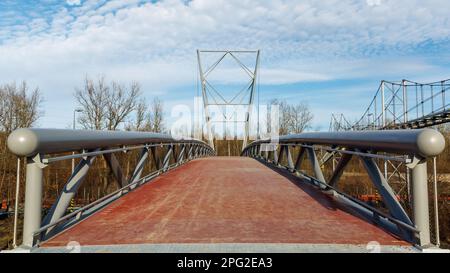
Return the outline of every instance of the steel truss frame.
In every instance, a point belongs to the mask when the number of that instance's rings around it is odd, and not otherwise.
[[[87,131],[48,129],[19,129],[11,134],[8,140],[8,148],[17,155],[25,156],[27,161],[26,174],[25,209],[23,236],[23,247],[34,247],[54,236],[66,228],[100,208],[144,184],[163,173],[194,159],[214,155],[214,150],[204,142],[192,139],[185,139],[177,140],[167,135],[137,132],[99,131]],[[100,156],[104,158],[110,171],[118,185],[119,189],[71,213],[66,214],[71,202],[82,185],[94,161]],[[52,163],[76,158],[80,160],[73,172],[69,177],[56,201],[41,222],[42,206],[43,170]],[[130,177],[126,177],[115,153],[125,153],[133,150],[139,150],[137,163]],[[150,160],[155,164],[156,170],[143,176],[144,167]],[[54,154],[64,152],[79,151],[81,149],[81,153],[62,156],[50,156]]]
[[[400,130],[363,132],[323,133],[307,133],[297,135],[281,136],[279,144],[271,144],[269,140],[256,141],[247,146],[242,153],[242,156],[252,157],[285,169],[329,194],[342,197],[356,206],[359,210],[369,211],[374,222],[389,227],[381,218],[395,226],[395,232],[404,239],[423,247],[430,246],[430,237],[426,158],[436,155],[423,153],[403,145],[406,136],[410,137],[411,144],[419,140],[420,131],[426,131],[432,135],[443,137],[437,131],[427,130]],[[372,183],[380,194],[389,212],[386,214],[338,190],[337,186],[345,168],[353,157],[360,159]],[[413,218],[409,217],[405,210],[397,199],[395,194],[377,165],[375,159],[395,161],[406,165],[411,174],[413,198]],[[329,177],[325,177],[321,168],[325,167],[324,162],[319,161],[317,150],[321,151],[326,150],[326,161],[332,159],[334,154],[339,154],[339,159]],[[305,156],[308,158],[313,172],[312,176],[307,174],[302,168]],[[292,156],[295,148],[299,148],[295,162]],[[374,147],[370,148],[369,142],[373,143]],[[400,138],[392,139],[393,135]],[[396,149],[392,150],[395,145]]]
[[[211,126],[211,122],[215,122],[211,118],[209,107],[214,106],[220,107],[226,121],[224,122],[229,122],[226,114],[224,110],[225,106],[242,106],[247,107],[244,121],[232,121],[235,123],[244,123],[244,136],[242,149],[247,146],[250,135],[250,115],[253,106],[256,89],[259,66],[259,62],[260,50],[197,50],[197,56],[199,73],[201,84],[204,111],[205,115],[205,122],[207,126],[207,139],[210,146],[214,148],[214,138]],[[236,94],[231,100],[227,100],[223,94],[223,93],[216,89],[208,80],[208,75],[217,68],[218,65],[223,61],[226,56],[231,56],[242,69],[249,77],[249,81],[247,85]],[[209,67],[205,69],[202,64],[201,55],[210,53],[221,53],[221,56]],[[253,69],[249,68],[235,55],[241,53],[256,54],[255,59],[255,65]],[[240,98],[239,102],[235,101]],[[248,96],[248,100],[244,99]]]

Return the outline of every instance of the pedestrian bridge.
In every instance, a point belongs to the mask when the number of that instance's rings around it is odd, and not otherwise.
[[[445,141],[441,134],[431,129],[326,133],[307,133],[280,137],[275,144],[272,140],[254,141],[244,149],[241,157],[216,157],[211,147],[201,141],[190,139],[177,140],[165,135],[148,133],[57,130],[53,129],[18,129],[8,138],[8,146],[14,154],[27,158],[26,188],[23,244],[20,248],[38,252],[66,252],[74,243],[81,245],[82,251],[97,252],[368,252],[375,246],[386,252],[415,251],[430,246],[426,158],[438,155],[444,149]],[[66,213],[70,202],[83,181],[94,159],[103,156],[120,186],[119,190],[71,213]],[[351,157],[360,158],[372,182],[382,196],[388,212],[382,212],[340,191],[336,186]],[[379,158],[404,161],[411,170],[413,193],[413,215],[405,212],[376,165]],[[47,215],[41,215],[43,178],[43,169],[54,162],[73,158],[81,159],[63,191]],[[140,151],[137,165],[129,178],[125,176],[114,153],[133,150]],[[342,155],[338,165],[328,178],[323,171],[324,165],[319,163],[318,149],[331,153],[338,153]],[[152,159],[159,169],[143,176],[144,166]],[[308,159],[314,175],[307,175],[302,166]],[[297,157],[293,159],[294,149],[298,149]]]

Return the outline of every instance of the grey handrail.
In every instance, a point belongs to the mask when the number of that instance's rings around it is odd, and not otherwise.
[[[430,245],[430,223],[428,197],[427,168],[427,158],[435,157],[445,150],[445,139],[442,134],[435,130],[429,129],[414,130],[357,131],[333,132],[314,132],[288,135],[270,139],[258,140],[251,143],[242,151],[242,156],[249,156],[288,170],[301,178],[308,178],[311,183],[323,191],[336,193],[344,196],[348,199],[361,205],[359,201],[344,194],[336,186],[353,156],[360,159],[372,183],[380,194],[389,213],[386,218],[397,225],[399,234],[406,240],[424,246]],[[403,160],[397,157],[400,160],[404,162],[410,177],[410,182],[412,198],[412,217],[405,211],[387,180],[387,166],[384,174],[380,171],[375,158],[393,159],[389,154],[399,154],[404,156]],[[322,170],[330,166],[320,163],[316,153],[317,149],[327,151],[328,158],[338,153],[338,162],[327,176]],[[305,157],[309,160],[313,175],[309,175],[305,170],[303,163]],[[296,160],[293,156],[295,146],[300,148],[296,154]],[[370,209],[376,215],[380,215],[376,210]]]
[[[48,238],[61,222],[70,218],[66,213],[71,201],[82,184],[95,158],[102,155],[106,161],[108,166],[121,189],[133,189],[141,184],[149,181],[153,176],[142,176],[146,162],[153,160],[157,169],[157,175],[194,159],[216,154],[212,147],[202,141],[190,138],[178,139],[166,134],[145,132],[117,131],[73,130],[59,129],[22,128],[14,131],[9,135],[7,142],[8,147],[12,153],[20,157],[27,157],[23,234],[23,245],[30,247],[35,245],[34,235],[44,227],[48,228],[44,234],[40,234],[42,239]],[[73,167],[72,172],[57,199],[42,221],[42,201],[44,181],[43,169],[55,161],[79,158],[78,165]],[[128,178],[124,173],[114,153],[130,151],[140,149],[135,167]],[[51,157],[51,154],[67,153],[70,152],[80,152],[72,155],[58,155]]]
[[[278,142],[283,144],[294,143],[316,144],[331,145],[348,148],[354,148],[358,149],[407,154],[412,154],[424,157],[431,157],[440,154],[445,148],[445,139],[442,134],[435,130],[429,129],[422,129],[418,130],[399,130],[355,131],[333,132],[309,132],[305,133],[288,135],[279,137]],[[251,147],[263,143],[270,143],[270,139],[256,140],[250,144],[244,149],[243,153]]]
[[[195,143],[207,145],[205,142],[198,140],[188,138],[176,139],[166,134],[146,132],[116,131],[80,130],[54,129],[28,128],[22,128],[12,132],[8,138],[7,143],[8,147],[13,154],[20,156],[31,156],[40,153],[56,153],[99,148],[104,148],[113,146],[130,145],[134,145],[150,143],[169,143],[180,142]]]

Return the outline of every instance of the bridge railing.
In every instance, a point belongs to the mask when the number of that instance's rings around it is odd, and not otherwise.
[[[80,219],[86,214],[114,200],[157,176],[190,160],[201,157],[214,155],[214,150],[207,144],[201,141],[193,139],[177,139],[165,134],[140,132],[116,131],[97,131],[53,129],[33,129],[23,128],[12,132],[7,143],[11,152],[20,157],[26,157],[25,202],[23,232],[23,245],[29,247],[36,246],[40,241],[48,239],[69,224]],[[100,156],[104,158],[115,179],[119,186],[118,190],[103,197],[94,202],[66,215],[66,213],[71,201],[84,181],[92,164],[96,158]],[[74,168],[63,189],[55,202],[42,221],[43,175],[43,169],[52,163],[71,159],[79,159],[78,165]],[[130,178],[126,178],[115,153],[131,151],[134,150],[140,151],[136,164]],[[156,166],[156,170],[143,176],[144,166],[151,159]]]
[[[427,158],[434,157],[441,153],[445,147],[445,139],[438,131],[427,129],[407,130],[361,131],[331,132],[304,133],[279,137],[278,142],[269,139],[254,141],[243,150],[242,155],[256,158],[286,169],[309,182],[325,192],[342,199],[372,218],[376,222],[382,224],[406,240],[424,247],[431,244],[430,239],[430,222],[428,198],[427,169]],[[344,171],[353,157],[360,158],[371,181],[380,194],[389,213],[384,213],[338,190],[337,186]],[[382,159],[403,162],[407,167],[411,176],[412,186],[412,217],[411,219],[399,202],[397,197],[376,164],[376,159]],[[322,167],[327,166],[319,161],[316,150],[326,151],[330,160],[335,153],[340,153],[340,159],[329,177],[325,177]],[[306,154],[313,171],[312,176],[301,170]],[[295,162],[292,155],[299,148]]]
[[[430,83],[419,83],[407,80],[403,80],[399,82],[382,81],[377,91],[369,105],[360,119],[354,125],[342,124],[349,130],[362,130],[391,129],[422,128],[445,123],[450,121],[450,103],[449,98],[450,94],[450,80],[446,80]]]

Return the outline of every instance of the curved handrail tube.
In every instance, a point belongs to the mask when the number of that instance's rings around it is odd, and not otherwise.
[[[242,155],[252,157],[288,170],[295,175],[316,186],[321,190],[330,192],[330,189],[339,194],[344,195],[336,186],[352,157],[359,158],[374,187],[378,190],[389,212],[388,219],[397,225],[399,235],[407,241],[424,246],[430,245],[430,223],[428,197],[427,168],[427,158],[434,157],[442,153],[445,148],[445,139],[442,134],[435,130],[429,129],[421,129],[417,130],[348,131],[340,132],[313,132],[281,136],[277,139],[258,140],[251,143],[243,150]],[[410,217],[400,203],[388,182],[388,170],[386,166],[383,174],[374,159],[378,152],[383,152],[403,155],[406,167],[410,174],[410,180],[412,199],[412,217]],[[327,166],[323,163],[334,156],[334,152],[340,156],[336,167],[333,163],[332,173],[325,175],[323,171]],[[302,164],[304,156],[308,158],[313,175],[312,176],[303,171]],[[316,150],[327,150],[322,163],[317,158]],[[294,160],[292,150],[296,145],[301,147]],[[377,214],[376,210],[372,210],[373,214]],[[330,145],[332,149],[325,148]],[[350,201],[358,203],[350,198]],[[398,221],[404,223],[399,225]],[[387,158],[386,155],[380,155]]]
[[[68,152],[86,149],[103,148],[114,146],[129,145],[134,145],[152,143],[173,143],[177,142],[194,143],[205,145],[209,147],[205,142],[189,138],[176,139],[171,136],[166,134],[146,132],[114,131],[82,130],[54,129],[30,128],[21,128],[12,132],[8,138],[7,145],[11,152],[18,156],[32,156],[41,153],[45,154],[52,153]]]
[[[106,162],[121,190],[117,192],[120,196],[148,181],[160,174],[194,159],[214,155],[214,149],[205,142],[190,138],[178,139],[166,134],[143,132],[117,131],[108,131],[22,128],[14,131],[8,137],[7,144],[10,151],[15,155],[27,157],[23,234],[23,246],[32,247],[36,244],[34,234],[44,226],[48,228],[44,234],[40,234],[40,238],[44,239],[56,231],[56,225],[61,224],[63,220],[67,220],[69,216],[65,215],[71,201],[82,184],[96,156],[103,155]],[[82,157],[75,169],[73,160],[72,172],[55,202],[43,220],[42,218],[42,195],[44,183],[43,169],[49,164],[60,160],[71,159]],[[137,161],[133,171],[129,175],[125,175],[114,152],[126,151],[140,149]],[[157,169],[154,175],[142,177],[144,166],[149,160],[153,161]],[[49,154],[72,152],[83,151],[77,155],[48,158]]]
[[[442,134],[435,130],[429,129],[422,129],[418,130],[399,130],[355,131],[333,132],[309,132],[305,133],[288,135],[279,137],[279,143],[285,144],[294,143],[333,145],[348,148],[386,152],[418,155],[424,157],[429,157],[436,156],[442,152],[445,148],[445,139]],[[249,148],[255,145],[263,143],[270,143],[270,139],[254,141],[244,149],[244,153]]]

